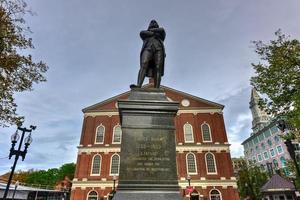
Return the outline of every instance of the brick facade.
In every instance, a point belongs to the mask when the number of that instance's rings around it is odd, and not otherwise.
[[[222,110],[224,106],[167,87],[161,86],[165,91],[168,98],[172,101],[182,102],[175,120],[176,132],[176,147],[177,173],[183,199],[188,199],[185,189],[188,185],[186,178],[188,176],[187,167],[187,154],[192,153],[195,155],[195,163],[196,173],[189,173],[191,178],[191,185],[200,193],[201,199],[205,199],[210,200],[211,191],[219,192],[222,200],[239,200],[237,189],[236,181],[234,177],[228,142],[224,122]],[[78,155],[75,176],[73,183],[71,197],[72,200],[79,200],[88,199],[89,192],[94,191],[98,194],[98,199],[102,198],[107,199],[107,194],[112,190],[113,184],[113,175],[110,175],[111,161],[112,156],[120,153],[120,144],[113,144],[113,128],[120,124],[116,102],[120,99],[126,99],[128,96],[128,92],[122,94],[102,102],[89,107],[83,110],[84,116],[80,144],[78,147]],[[100,174],[95,175],[91,173],[93,162],[93,157],[99,154],[101,159],[100,170]],[[212,173],[208,173],[207,163],[205,157],[207,153],[213,154],[216,172]],[[187,142],[185,140],[184,125],[187,123],[192,126],[193,137],[193,141]],[[205,123],[210,126],[211,141],[207,142],[204,141],[201,125]],[[105,127],[103,143],[96,144],[96,132],[99,125]],[[185,100],[185,104],[181,101]]]

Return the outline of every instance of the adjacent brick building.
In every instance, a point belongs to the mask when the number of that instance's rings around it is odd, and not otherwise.
[[[176,131],[176,141],[177,167],[178,179],[182,195],[187,200],[185,189],[188,185],[187,176],[191,176],[191,185],[199,192],[201,199],[214,200],[239,200],[239,196],[237,190],[236,180],[233,173],[232,161],[230,156],[229,145],[227,138],[222,111],[224,106],[198,97],[163,86],[169,100],[180,102],[180,107],[175,119]],[[102,198],[107,199],[107,195],[113,188],[113,180],[118,178],[120,158],[119,156],[122,133],[118,115],[117,100],[128,98],[129,91],[83,109],[84,116],[80,143],[78,147],[78,155],[75,176],[72,187],[71,200],[93,200]]]

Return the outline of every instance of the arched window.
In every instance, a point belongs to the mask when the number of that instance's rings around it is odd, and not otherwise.
[[[221,194],[218,190],[214,189],[210,191],[210,200],[222,200],[222,198]]]
[[[122,132],[121,127],[120,125],[116,125],[113,130],[113,139],[112,143],[117,143],[117,144],[121,143],[121,138]]]
[[[92,191],[88,193],[88,197],[87,200],[98,200],[98,195],[96,191]]]
[[[206,123],[205,123],[201,125],[202,134],[203,142],[210,142],[212,141],[211,134],[210,126]]]
[[[92,164],[91,175],[100,175],[101,169],[101,156],[97,154],[97,156],[96,154],[93,158]]]
[[[207,173],[210,174],[216,174],[217,172],[216,168],[215,159],[214,155],[211,153],[207,153],[205,156],[206,165],[207,169]]]
[[[102,143],[104,142],[104,138],[105,128],[103,125],[99,125],[101,126],[98,126],[96,130],[96,134],[95,143]]]
[[[189,143],[193,143],[194,142],[193,133],[193,129],[192,125],[189,124],[189,123],[185,123],[187,124],[184,124],[184,134],[185,142]]]
[[[111,158],[111,162],[110,175],[117,175],[119,174],[119,170],[120,158],[118,154],[114,154]]]
[[[197,170],[196,163],[195,155],[192,153],[188,153],[186,157],[187,171],[188,174],[197,174]]]

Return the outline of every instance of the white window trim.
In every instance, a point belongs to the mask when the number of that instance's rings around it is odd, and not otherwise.
[[[105,134],[105,127],[106,126],[102,125],[102,122],[98,127],[97,125],[95,137],[95,142],[93,143],[98,144],[104,144]],[[97,137],[98,129],[99,127],[103,127],[104,128],[103,135],[103,141],[101,142],[97,142]]]
[[[212,141],[212,137],[210,125],[206,122],[205,122],[201,124],[201,128],[202,138],[203,143],[213,142]],[[210,140],[204,140],[204,136],[202,127],[205,123],[208,127],[209,128]]]
[[[221,191],[215,188],[214,188],[210,190],[209,193],[209,200],[211,200],[211,193],[213,190],[217,190],[219,192],[220,196],[220,200],[222,200],[222,193],[220,192]]]
[[[119,123],[115,125],[113,129],[112,142],[112,144],[121,144],[122,134],[122,129],[120,125],[119,124]],[[115,129],[116,127],[120,127],[121,128],[120,141],[121,142],[114,142]]]
[[[194,143],[194,137],[193,134],[194,136],[193,131],[193,126],[187,122],[186,122],[183,127],[184,137],[185,144],[186,143]],[[187,124],[191,126],[192,140],[193,141],[186,141],[185,127],[186,124],[187,126]]]
[[[276,157],[276,150],[273,149],[275,148],[273,148],[269,149],[269,150],[271,158]],[[271,150],[275,151],[274,152],[274,155],[272,156]]]
[[[280,155],[284,153],[284,150],[282,146],[281,145],[277,145],[276,148],[276,152],[277,150],[278,155]],[[277,148],[280,146],[282,150],[282,151],[283,152],[279,153]]]
[[[96,192],[97,194],[97,198],[98,200],[99,196],[98,192],[94,190],[90,190],[87,195],[86,198],[86,200],[88,200],[89,194],[92,192]]]
[[[207,152],[205,155],[205,161],[206,171],[208,175],[214,175],[218,174],[217,171],[217,165],[216,161],[215,156],[212,152]],[[213,156],[214,162],[215,172],[208,172],[207,159],[206,155],[208,154],[212,154]]]
[[[101,174],[102,160],[102,156],[99,154],[95,154],[92,159],[92,163],[91,167],[90,176],[100,176]],[[92,173],[93,171],[93,167],[95,155],[96,156],[99,155],[100,157],[100,161],[99,174],[94,174]]]
[[[191,152],[190,152],[186,154],[186,170],[188,175],[197,175],[198,174],[197,167],[197,160],[195,154]],[[194,172],[190,173],[188,169],[188,159],[187,158],[188,154],[192,154],[194,156],[195,166],[196,172]]]
[[[260,152],[258,155],[257,153],[257,158],[258,162],[262,162],[264,160],[262,155],[261,154]],[[259,155],[260,155],[262,159],[260,161],[259,159]]]
[[[264,151],[263,154],[263,156],[264,160],[268,160],[270,157],[270,155],[268,153],[268,151]],[[265,157],[265,153],[267,153],[268,154],[268,158]]]
[[[120,155],[116,153],[112,155],[110,161],[109,175],[112,176],[119,176],[120,170]],[[112,174],[111,171],[112,163],[112,159],[116,154],[119,158],[118,169],[118,173],[116,174]]]

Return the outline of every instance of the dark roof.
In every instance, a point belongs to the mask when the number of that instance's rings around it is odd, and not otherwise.
[[[295,187],[294,184],[278,175],[279,174],[274,174],[270,179],[261,189],[262,192],[270,192],[287,191],[295,191]]]

